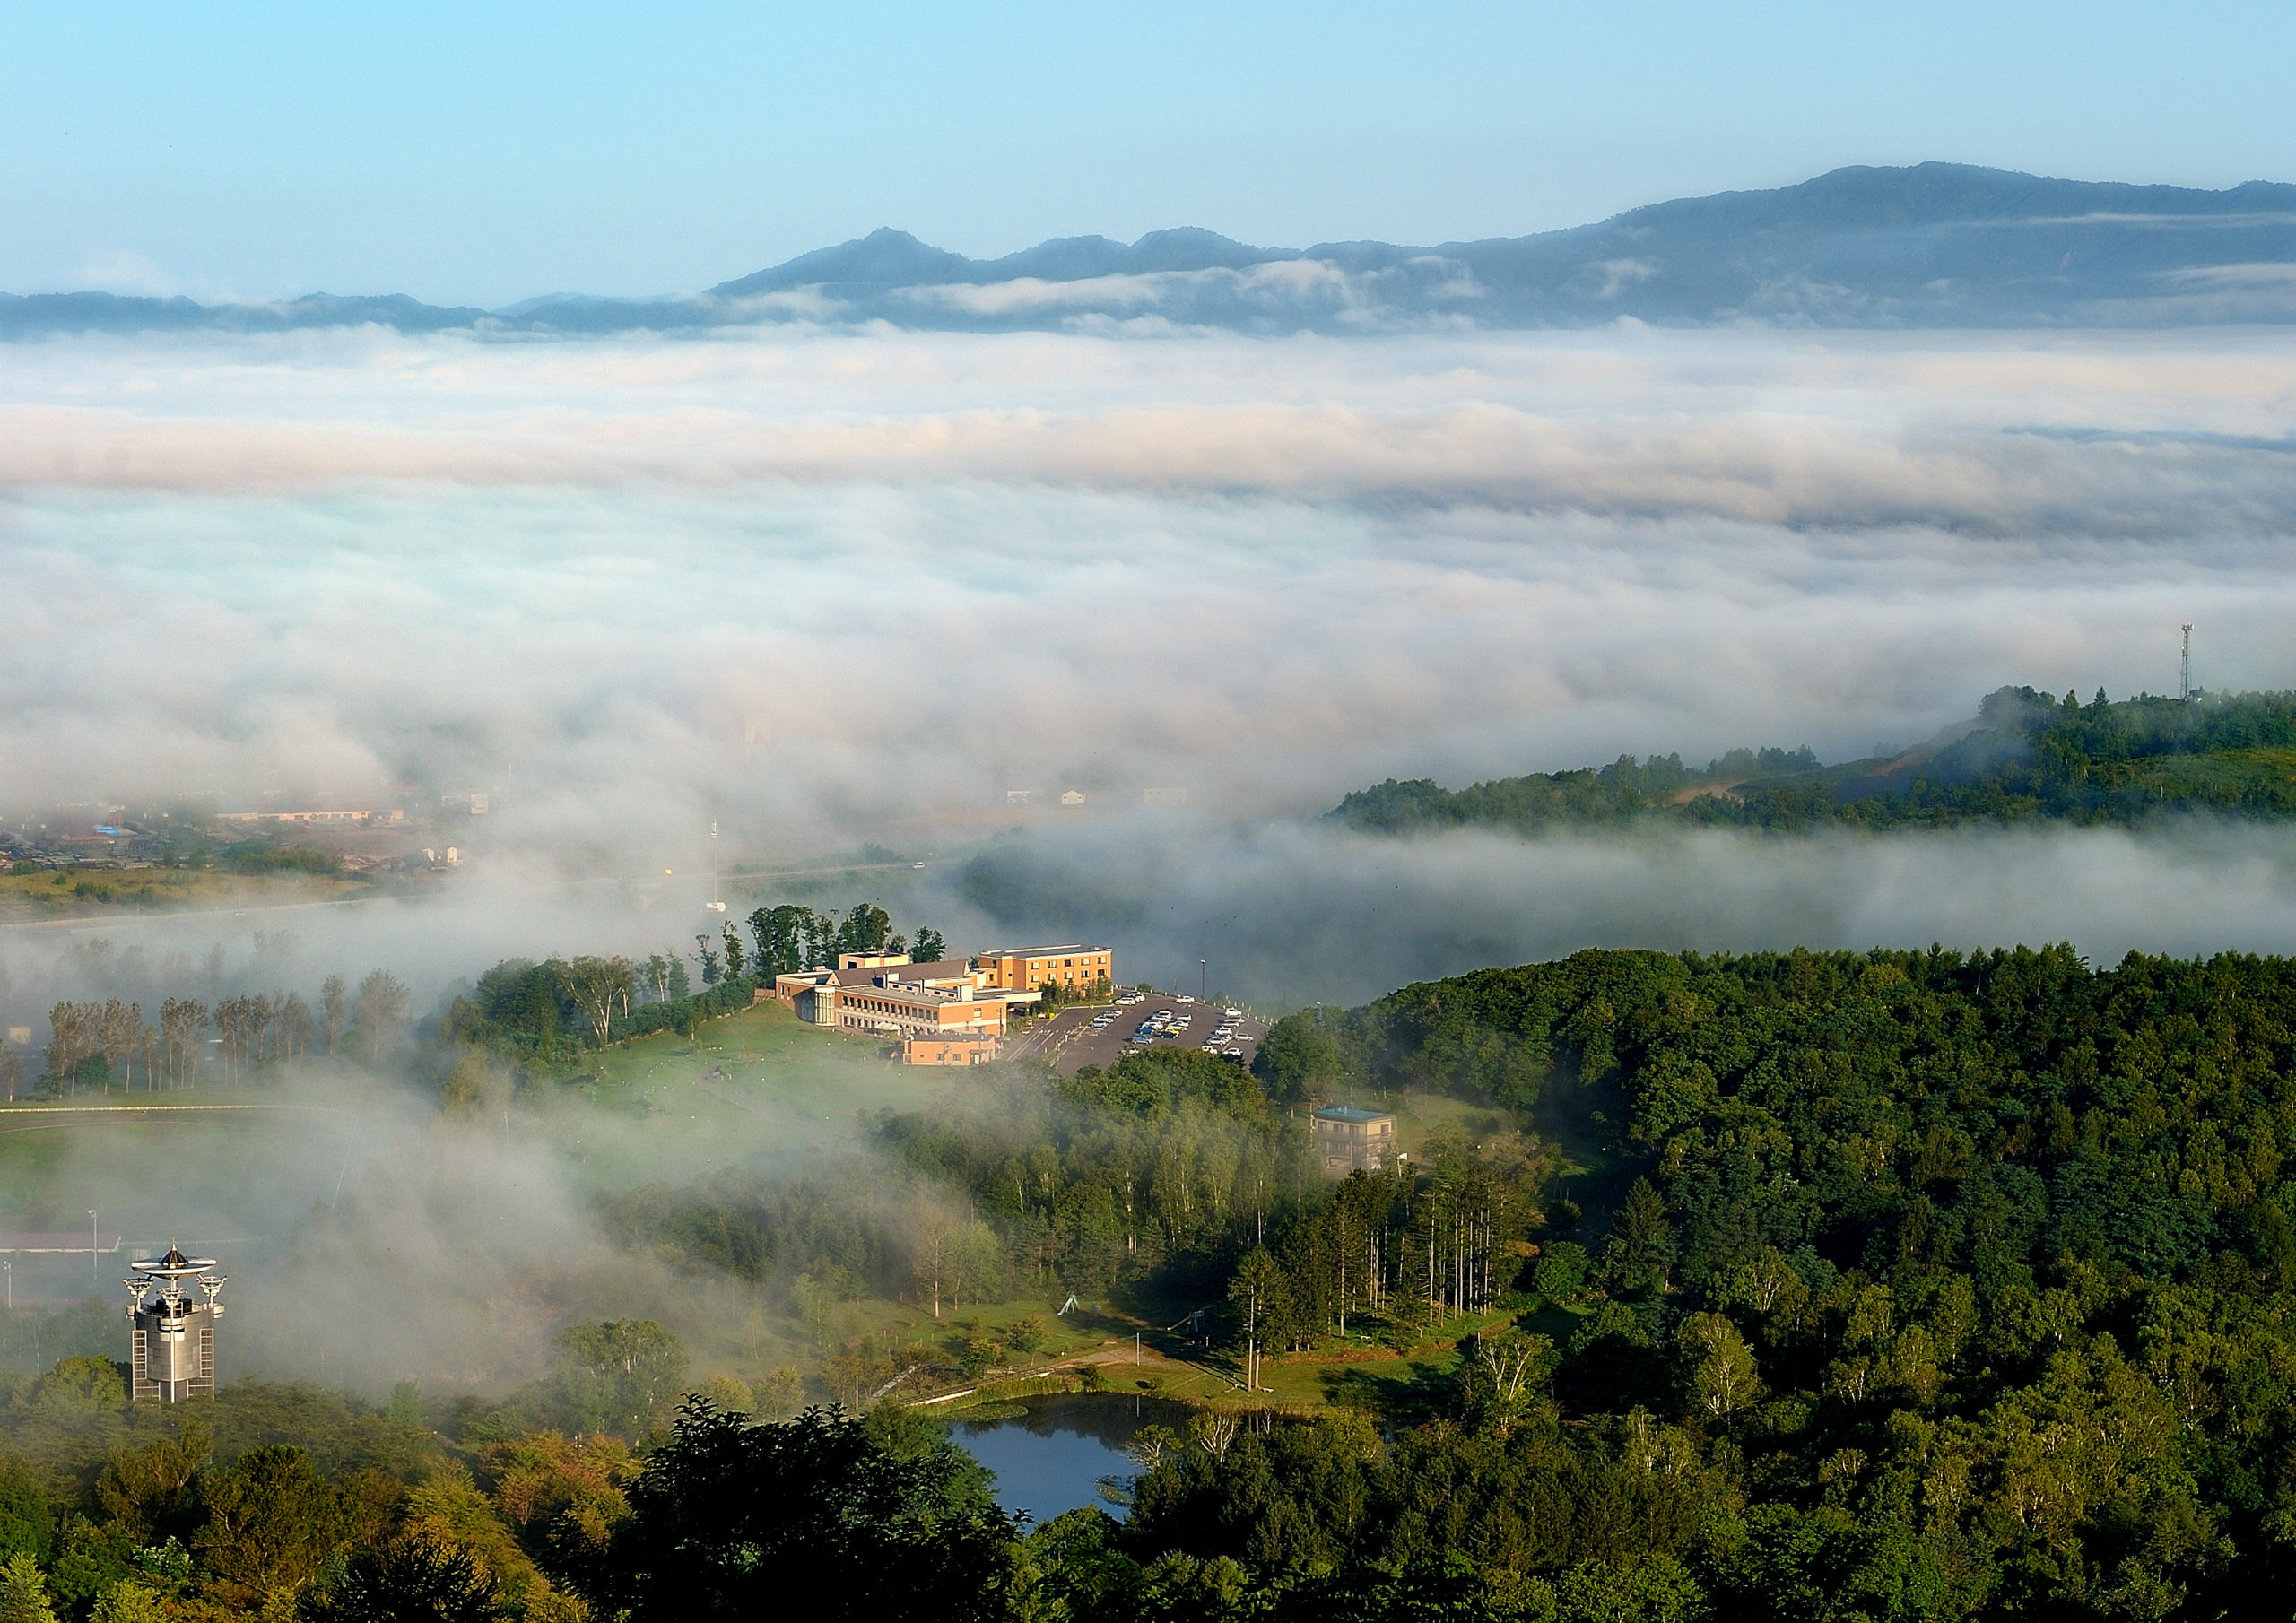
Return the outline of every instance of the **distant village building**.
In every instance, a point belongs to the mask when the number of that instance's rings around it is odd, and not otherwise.
[[[987,986],[1008,990],[1040,989],[1049,984],[1067,994],[1084,994],[1099,984],[1114,985],[1112,952],[1108,947],[1069,944],[990,950],[978,954],[978,962]]]
[[[1392,1164],[1396,1156],[1396,1125],[1393,1114],[1341,1107],[1317,1109],[1310,1117],[1310,1140],[1326,1172],[1344,1173],[1358,1169],[1379,1170]]]
[[[1031,789],[1008,789],[1004,794],[1005,803],[1009,805],[1025,805],[1031,803],[1035,796],[1035,791]]]
[[[239,823],[269,823],[300,825],[343,825],[365,823],[374,820],[392,824],[404,821],[404,810],[393,810],[380,812],[363,809],[274,811],[225,812],[216,814],[219,821]]]
[[[1072,808],[1083,805],[1087,798],[1083,793],[1072,789],[1064,792],[1059,798],[1059,803],[1065,807]]]

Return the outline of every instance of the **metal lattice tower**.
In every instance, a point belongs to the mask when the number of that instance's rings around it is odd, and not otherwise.
[[[2184,624],[2181,628],[2183,639],[2180,666],[2179,694],[2180,702],[2188,701],[2192,692],[2191,672],[2191,624]]]

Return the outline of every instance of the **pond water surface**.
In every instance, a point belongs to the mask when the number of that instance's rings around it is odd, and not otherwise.
[[[1066,1511],[1094,1504],[1121,1519],[1124,1509],[1102,1497],[1098,1487],[1102,1478],[1129,1478],[1136,1471],[1123,1448],[1144,1427],[1160,1424],[1179,1429],[1189,1413],[1186,1405],[1122,1394],[1065,1394],[1022,1401],[1022,1415],[955,1424],[952,1438],[996,1473],[995,1497],[1006,1511],[1027,1511],[1039,1525]]]

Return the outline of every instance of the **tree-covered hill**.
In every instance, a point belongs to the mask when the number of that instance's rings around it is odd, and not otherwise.
[[[387,1407],[241,1381],[195,1410],[129,1403],[121,1367],[94,1357],[0,1376],[0,1619],[602,1619],[751,1615],[787,1605],[790,1572],[827,1575],[836,1618],[1225,1622],[1886,1623],[2275,1617],[2296,1567],[2296,959],[2131,957],[2103,968],[2055,948],[1718,956],[1605,950],[1409,986],[1356,1010],[1300,1011],[1276,1024],[1252,1073],[1203,1052],[1152,1048],[1066,1079],[1025,1064],[965,1073],[944,1099],[874,1117],[854,1153],[599,1196],[600,1226],[630,1256],[718,1279],[756,1312],[756,1334],[819,1364],[700,1379],[674,1333],[650,1319],[567,1325],[548,1374],[496,1401],[400,1387]],[[1086,1295],[1135,1317],[1158,1363],[1091,1367],[1132,1395],[1210,1375],[1185,1426],[1136,1436],[1123,1523],[1089,1507],[1031,1528],[999,1513],[910,1380],[1034,1383],[1051,1304]],[[1455,1107],[1456,1130],[1413,1140],[1405,1160],[1330,1178],[1309,1152],[1303,1107],[1330,1098]],[[801,1405],[865,1403],[865,1419]]]
[[[1454,792],[1426,779],[1387,782],[1348,794],[1326,820],[1344,826],[1391,835],[1459,827],[1492,827],[1523,831],[1664,820],[1693,825],[1796,829],[1834,825],[1872,829],[2045,820],[2130,825],[2179,813],[2277,818],[2296,813],[2296,692],[2109,700],[2101,689],[2085,707],[2071,691],[2059,701],[2029,688],[2004,688],[1985,699],[1975,724],[1944,743],[1824,768],[1809,750],[1736,750],[1696,769],[1674,756],[1482,782]]]
[[[2240,1617],[2296,1563],[2296,1234],[2283,1167],[2296,1145],[2296,961],[2232,956],[2196,963],[2135,956],[2102,970],[2058,949],[1699,957],[1606,951],[1413,986],[1320,1024],[1344,1087],[1444,1087],[1593,1124],[1623,1198],[1600,1232],[1577,1233],[1575,1207],[1551,1202],[1535,1289],[1573,1327],[1526,1351],[1535,1403],[1508,1391],[1503,1346],[1462,1385],[1462,1431],[1375,1450],[1339,1428],[1244,1443],[1222,1462],[1185,1454],[1144,1484],[1135,1522],[1200,1556],[1432,1572],[1460,1553],[1495,1615],[1551,1615],[1570,1584],[1642,1595],[1602,1616],[1821,1618]]]

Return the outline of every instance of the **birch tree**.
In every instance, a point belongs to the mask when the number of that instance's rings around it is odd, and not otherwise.
[[[353,1028],[366,1047],[370,1063],[379,1063],[390,1041],[405,1020],[410,995],[408,988],[387,972],[378,968],[370,972],[360,984],[353,1002]]]
[[[597,1046],[604,1048],[609,1040],[612,1022],[617,1012],[627,1012],[629,996],[635,983],[635,967],[624,958],[578,957],[565,967],[563,983],[591,1028]]]

